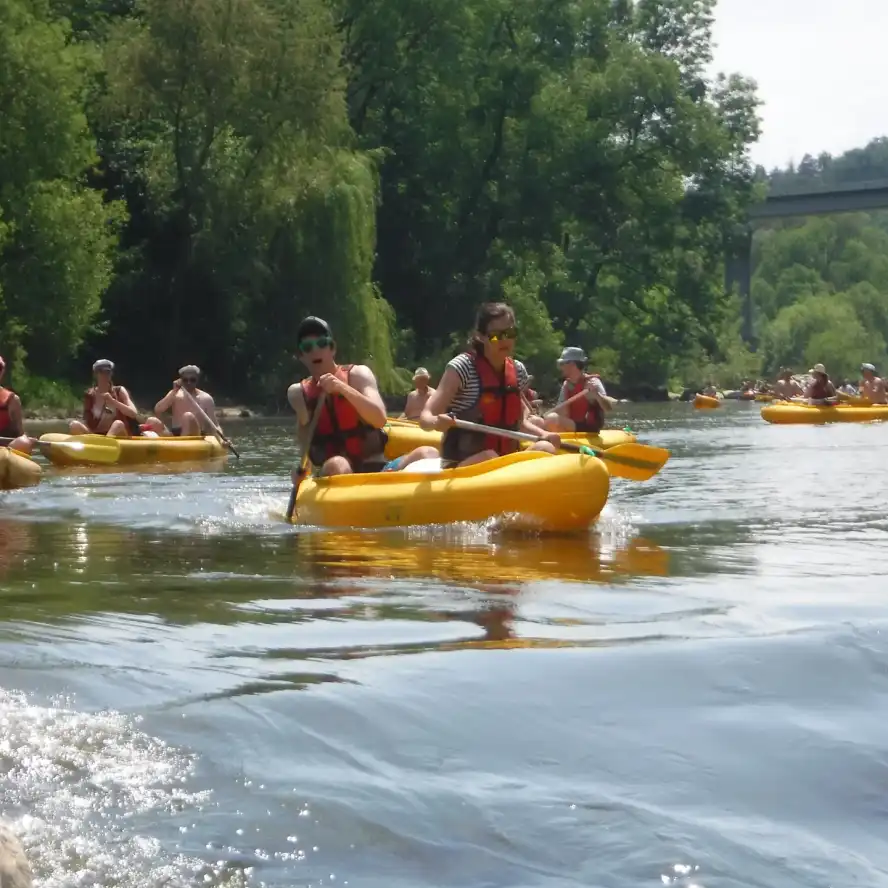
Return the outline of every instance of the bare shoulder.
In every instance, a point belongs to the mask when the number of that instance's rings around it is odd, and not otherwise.
[[[287,392],[287,398],[289,403],[294,410],[304,409],[305,403],[304,391],[301,383],[297,382],[289,386]]]
[[[351,369],[349,376],[351,384],[356,387],[364,387],[371,386],[378,389],[378,382],[372,370],[367,365],[354,364]]]
[[[214,407],[215,403],[213,398],[211,394],[206,391],[202,390],[199,392],[198,399],[199,403],[203,406],[207,406]]]

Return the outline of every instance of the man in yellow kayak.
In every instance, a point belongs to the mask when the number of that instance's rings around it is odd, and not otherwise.
[[[141,432],[137,410],[127,389],[113,383],[114,363],[107,359],[99,359],[93,365],[95,385],[84,394],[82,421],[75,420],[70,423],[69,430],[72,435],[96,434],[117,437],[140,436]]]
[[[408,394],[404,410],[400,418],[405,419],[418,420],[423,409],[429,398],[436,390],[430,386],[430,373],[425,367],[418,367],[415,372],[413,378],[415,389]]]
[[[320,467],[322,476],[380,471],[386,463],[384,452],[387,439],[383,430],[388,418],[375,375],[368,366],[356,364],[342,365],[336,364],[336,345],[330,326],[321,318],[310,316],[302,321],[297,331],[297,345],[301,361],[309,371],[309,377],[288,387],[288,400],[295,413],[301,428],[309,428],[316,411],[322,392],[326,396],[309,447],[310,462]],[[418,448],[399,462],[397,469],[419,459],[437,457],[437,450],[432,447]],[[293,485],[299,484],[299,469],[293,469]]]
[[[424,429],[443,431],[441,446],[442,465],[449,467],[470,465],[518,451],[518,441],[497,435],[455,428],[454,419],[477,422],[500,429],[525,432],[540,437],[530,448],[555,454],[561,443],[558,435],[546,433],[529,421],[529,411],[521,393],[526,386],[528,374],[524,364],[512,357],[518,333],[514,310],[505,303],[489,302],[480,307],[467,349],[448,363],[437,389],[422,411],[420,422]]]
[[[7,446],[19,452],[30,454],[32,450],[32,442],[24,433],[22,404],[19,396],[10,389],[3,386],[2,382],[6,369],[5,359],[0,355],[0,446]]]
[[[804,391],[800,385],[793,378],[792,370],[788,368],[782,368],[779,372],[777,380],[774,385],[774,393],[778,399],[785,400],[789,400],[804,396]]]
[[[612,410],[613,405],[598,374],[586,373],[588,358],[583,349],[578,347],[565,347],[557,362],[561,371],[564,381],[561,387],[556,407],[545,418],[545,427],[551,432],[586,432],[596,434],[604,427],[606,414]]]
[[[874,404],[888,404],[888,393],[885,381],[876,374],[876,369],[874,365],[870,363],[865,363],[861,365],[861,370],[863,378],[861,382],[859,392],[860,396]]]
[[[152,431],[159,435],[184,436],[197,436],[214,433],[213,424],[218,428],[219,424],[216,417],[214,400],[210,394],[198,387],[201,372],[198,366],[191,364],[178,369],[179,378],[173,381],[171,390],[155,405],[156,416],[150,418],[142,427],[144,431]],[[158,416],[171,411],[171,421],[169,431]],[[200,412],[202,411],[212,424],[208,424]],[[200,409],[194,407],[195,401]]]
[[[809,371],[812,378],[804,394],[812,404],[822,404],[836,400],[836,388],[830,380],[825,367],[822,363],[817,363]]]

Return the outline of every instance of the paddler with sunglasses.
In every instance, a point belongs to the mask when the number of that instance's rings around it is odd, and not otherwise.
[[[194,410],[192,398],[203,411],[207,418],[218,429],[219,425],[215,412],[215,403],[213,397],[206,391],[198,388],[201,372],[198,366],[192,364],[181,367],[178,372],[179,376],[172,384],[172,388],[166,394],[155,406],[155,415],[141,426],[143,433],[153,432],[158,435],[182,436],[187,437],[214,433],[214,426],[209,424]],[[158,417],[167,412],[171,412],[171,420],[169,432]]]
[[[384,453],[387,438],[383,429],[387,422],[387,415],[375,376],[369,367],[360,364],[340,365],[336,364],[336,345],[330,326],[320,318],[310,315],[300,323],[297,333],[297,342],[300,359],[309,372],[310,377],[288,387],[288,399],[297,416],[300,429],[309,427],[314,416],[322,391],[325,397],[309,448],[310,462],[319,467],[321,475],[332,475],[381,471],[386,464]],[[397,469],[423,458],[438,457],[434,447],[422,447],[398,461]],[[293,482],[298,485],[299,469],[293,469]]]
[[[514,310],[505,303],[491,302],[481,305],[467,351],[449,361],[438,386],[421,413],[420,423],[424,429],[442,431],[441,457],[443,467],[470,465],[517,451],[520,445],[516,441],[494,435],[454,428],[454,419],[468,420],[507,430],[527,432],[540,438],[530,448],[556,454],[561,440],[556,434],[547,433],[529,421],[529,409],[522,395],[529,378],[525,365],[513,357],[517,332]]]

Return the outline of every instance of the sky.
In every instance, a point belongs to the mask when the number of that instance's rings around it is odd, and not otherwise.
[[[718,0],[714,33],[715,47],[714,71],[740,73],[755,80],[764,105],[759,111],[762,121],[760,141],[751,148],[751,159],[769,169],[826,151],[834,155],[865,144],[876,136],[888,136],[888,83],[885,60],[888,31],[888,0]]]

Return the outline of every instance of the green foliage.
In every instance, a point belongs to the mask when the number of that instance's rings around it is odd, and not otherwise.
[[[88,129],[83,104],[96,57],[93,48],[70,44],[67,23],[50,20],[49,6],[36,0],[0,0],[0,105],[3,109],[0,143],[0,324],[4,332],[4,347],[20,365],[27,353],[32,372],[57,373],[85,337],[100,306],[100,298],[112,278],[118,226],[125,214],[120,204],[106,202],[101,194],[86,187],[85,176],[95,160],[95,142]]]
[[[55,414],[61,412],[72,415],[79,414],[83,401],[83,395],[65,382],[20,373],[16,375],[15,389],[21,398],[25,414],[39,413],[41,409]]]

